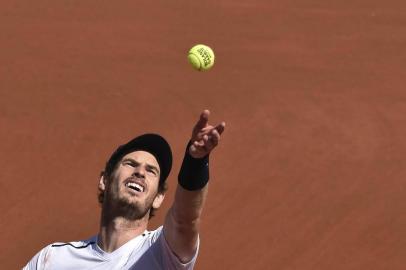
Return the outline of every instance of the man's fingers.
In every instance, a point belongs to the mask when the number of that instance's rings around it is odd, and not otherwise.
[[[211,144],[216,145],[217,145],[219,140],[220,140],[221,134],[224,131],[225,127],[225,123],[223,122],[216,127],[208,126],[206,128],[202,129],[202,133],[199,135],[196,141],[200,142],[199,143],[199,146],[202,146],[207,143],[205,142],[211,141]]]
[[[213,137],[212,135],[208,136],[209,135],[205,135],[203,138],[204,144],[204,149],[209,152],[213,149],[214,146]]]
[[[203,129],[207,125],[210,113],[208,109],[204,110],[201,114],[199,119],[196,125],[196,127],[198,130]]]
[[[190,150],[193,152],[197,152],[201,147],[201,146],[198,141],[194,141],[192,145],[190,146]]]
[[[222,134],[225,129],[225,122],[221,122],[220,124],[215,127],[215,131],[216,129],[220,135]]]
[[[212,130],[217,130],[220,135],[221,135],[225,128],[225,123],[223,122],[221,123],[215,127],[214,127],[210,125],[206,125],[204,128],[200,129],[200,133],[199,131],[197,140],[201,140],[205,134],[210,134],[214,131]]]
[[[213,146],[217,146],[220,139],[220,133],[215,129],[213,129],[211,133],[211,141]]]

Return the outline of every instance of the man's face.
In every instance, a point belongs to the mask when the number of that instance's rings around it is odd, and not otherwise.
[[[144,151],[135,151],[124,156],[118,163],[109,180],[104,178],[105,190],[105,199],[108,205],[118,209],[118,211],[124,211],[129,218],[138,219],[143,217],[147,214],[151,207],[158,208],[163,200],[163,194],[158,194],[158,188],[160,176],[160,168],[158,162],[152,154]]]

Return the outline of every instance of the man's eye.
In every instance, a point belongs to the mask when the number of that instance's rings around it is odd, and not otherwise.
[[[127,165],[133,167],[135,166],[135,164],[131,162],[125,162],[124,165]]]
[[[146,170],[150,173],[153,173],[151,174],[156,175],[156,171],[152,169],[151,169]]]

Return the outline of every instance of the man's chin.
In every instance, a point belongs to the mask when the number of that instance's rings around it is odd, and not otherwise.
[[[117,214],[131,220],[135,220],[143,218],[148,213],[149,209],[149,208],[142,207],[139,203],[128,199],[129,198],[123,198],[118,201],[117,208]]]
[[[126,208],[130,210],[130,209],[137,210],[139,208],[140,208],[139,202],[136,201],[128,198],[120,198],[119,200],[118,198],[117,205],[121,208]]]

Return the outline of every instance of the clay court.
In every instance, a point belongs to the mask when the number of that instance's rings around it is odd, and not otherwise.
[[[213,123],[225,121],[227,125],[221,144],[212,156],[210,191],[203,217],[200,254],[195,269],[362,270],[405,270],[406,230],[406,5],[401,1],[213,1],[92,1],[0,1],[0,110],[1,214],[0,255],[1,269],[20,269],[42,248],[52,242],[86,239],[98,231],[100,208],[97,202],[97,185],[104,163],[116,146],[141,133],[154,132],[165,136],[173,147],[175,163],[169,181],[169,189],[164,206],[152,220],[151,230],[160,225],[173,197],[182,156],[193,125],[202,110],[208,107]],[[212,46],[217,56],[215,66],[208,72],[194,71],[186,60],[187,52],[196,42]]]

